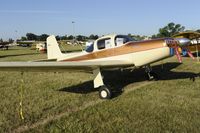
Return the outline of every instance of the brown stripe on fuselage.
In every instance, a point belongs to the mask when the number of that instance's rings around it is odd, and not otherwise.
[[[137,52],[149,50],[159,48],[164,47],[163,43],[165,43],[164,39],[159,39],[155,40],[151,40],[138,42],[129,42],[126,44],[122,46],[108,49],[106,49],[99,51],[94,52],[84,55],[76,57],[70,58],[71,59],[61,60],[64,61],[79,61],[88,60],[104,58],[109,57],[121,55]]]

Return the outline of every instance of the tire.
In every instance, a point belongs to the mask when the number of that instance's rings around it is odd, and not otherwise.
[[[151,74],[154,78],[154,80],[159,80],[159,76],[154,72],[151,72]]]
[[[101,86],[99,89],[99,97],[102,99],[111,99],[111,90],[109,89],[105,86]]]

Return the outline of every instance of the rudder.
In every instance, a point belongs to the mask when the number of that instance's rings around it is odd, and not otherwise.
[[[57,58],[62,56],[62,54],[58,44],[54,35],[52,35],[48,37],[47,40],[47,55],[48,59],[57,59]]]

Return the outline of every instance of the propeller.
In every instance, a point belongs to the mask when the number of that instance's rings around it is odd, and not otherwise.
[[[182,59],[179,51],[179,48],[182,49],[180,50],[185,52],[185,54],[187,54],[193,59],[195,59],[188,47],[191,41],[189,39],[185,38],[176,38],[172,40],[167,40],[167,43],[169,47],[173,49],[177,58],[180,63],[182,63]]]
[[[176,47],[174,48],[175,52],[177,58],[180,63],[182,62],[182,59],[178,49],[180,48],[178,47]]]

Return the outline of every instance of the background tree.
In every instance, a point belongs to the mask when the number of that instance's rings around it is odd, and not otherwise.
[[[15,41],[11,38],[9,38],[8,42],[11,43],[13,43]]]
[[[47,39],[49,35],[45,34],[41,34],[43,35],[40,35],[40,39],[38,40],[42,41],[46,41],[46,39]]]
[[[195,31],[200,33],[200,29],[197,30]]]
[[[144,40],[146,37],[147,36],[136,35],[128,33],[130,34],[127,35],[135,40],[140,41],[140,40]]]
[[[186,29],[185,28],[184,26],[181,26],[181,24],[176,24],[172,22],[170,23],[166,26],[162,28],[159,29],[159,33],[157,35],[153,35],[152,38],[158,38],[167,37],[171,37],[176,34],[180,32],[182,32]]]
[[[98,34],[97,36],[96,34],[94,37],[95,40],[99,38]]]
[[[78,41],[85,41],[87,37],[85,36],[79,35],[76,37]]]
[[[67,40],[68,39],[66,34],[65,36],[61,36],[61,40]]]
[[[37,40],[37,35],[36,35],[32,33],[28,33],[26,34],[27,40]]]
[[[57,41],[60,41],[61,39],[62,38],[58,35],[55,37]]]
[[[21,39],[21,41],[26,41],[28,39],[26,37],[22,36]]]
[[[71,35],[66,38],[69,40],[73,40],[74,37]]]
[[[1,37],[0,42],[1,43],[3,43],[3,39]]]
[[[89,39],[94,40],[98,39],[100,37],[97,35],[91,34],[89,37]]]

